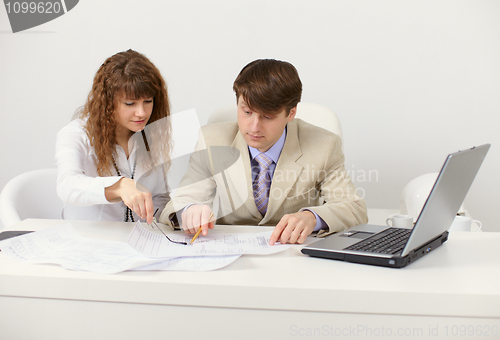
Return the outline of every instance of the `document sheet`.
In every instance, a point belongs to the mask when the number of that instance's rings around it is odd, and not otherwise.
[[[85,238],[76,232],[70,222],[56,227],[35,232],[9,239],[0,242],[2,253],[18,261],[32,263],[47,263],[58,264],[66,268],[76,270],[83,270],[102,273],[115,273],[157,262],[158,259],[149,258],[122,242]]]
[[[221,269],[233,262],[243,254],[256,254],[263,255],[276,253],[288,249],[290,245],[269,245],[269,238],[272,232],[254,233],[211,233],[207,236],[201,236],[191,245],[180,245],[174,244],[167,240],[163,234],[157,234],[147,229],[138,221],[134,227],[128,238],[128,242],[111,241],[84,237],[77,232],[69,222],[59,226],[26,234],[0,241],[0,247],[1,253],[18,262],[56,264],[68,269],[110,274],[131,270],[179,270],[202,271]],[[189,243],[192,236],[177,233],[169,235],[171,239],[184,241]]]
[[[149,270],[204,271],[220,269],[235,261],[241,255],[212,257],[152,258],[140,253],[124,242],[102,240],[83,237],[75,231],[71,224],[67,223],[53,228],[47,229],[0,241],[0,247],[1,253],[16,261],[30,263],[37,263],[58,264],[67,269],[88,271],[98,273],[112,274],[129,270]]]
[[[244,254],[265,255],[277,253],[288,249],[291,245],[278,243],[272,246],[268,244],[272,231],[268,231],[259,233],[216,233],[212,232],[205,236],[201,236],[196,239],[193,244],[189,244],[191,240],[192,235],[173,233],[166,235],[171,239],[175,241],[185,241],[188,245],[175,244],[169,241],[163,234],[159,234],[145,228],[141,223],[137,223],[129,236],[128,243],[136,250],[150,257],[170,257],[193,256],[212,256]]]

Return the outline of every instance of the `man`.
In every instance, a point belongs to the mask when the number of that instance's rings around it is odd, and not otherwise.
[[[195,233],[201,226],[203,235],[207,235],[209,229],[213,229],[215,224],[214,211],[219,224],[275,225],[269,243],[302,243],[313,231],[322,236],[367,222],[366,206],[363,200],[356,194],[356,190],[345,170],[340,136],[295,118],[297,106],[301,98],[302,85],[295,67],[287,62],[266,59],[253,61],[242,69],[233,86],[237,100],[237,122],[214,124],[202,127],[196,151],[191,157],[188,170],[176,191],[160,216],[160,222],[171,225],[180,224],[186,233]],[[222,165],[226,167],[222,170],[214,170]]]

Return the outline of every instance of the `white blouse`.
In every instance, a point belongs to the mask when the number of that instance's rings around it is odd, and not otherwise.
[[[84,128],[85,120],[77,118],[61,129],[57,135],[55,157],[57,169],[57,194],[65,204],[62,219],[87,220],[125,221],[126,207],[123,202],[111,203],[105,197],[105,188],[111,186],[123,177],[131,178],[135,161],[141,149],[137,145],[143,141],[140,133],[136,133],[129,141],[130,154],[128,160],[122,147],[116,146],[117,158],[115,162],[121,175],[120,177],[113,168],[114,176],[102,177],[98,175],[95,163],[95,154]],[[134,174],[134,179],[152,193],[154,208],[161,212],[170,198],[163,166],[159,166],[148,171],[138,160]],[[138,216],[133,212],[134,221],[139,221]]]

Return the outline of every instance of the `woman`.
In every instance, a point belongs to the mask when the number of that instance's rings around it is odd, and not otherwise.
[[[142,218],[151,223],[155,209],[162,210],[169,199],[165,173],[171,149],[171,129],[169,119],[170,111],[166,84],[159,71],[144,55],[132,50],[128,50],[114,55],[106,60],[96,73],[93,84],[86,103],[76,114],[76,119],[60,130],[56,139],[57,191],[59,196],[65,204],[63,219],[74,219],[128,221],[137,221]]]

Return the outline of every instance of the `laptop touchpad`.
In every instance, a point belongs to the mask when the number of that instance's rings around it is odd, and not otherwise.
[[[360,239],[364,239],[373,235],[375,233],[370,232],[358,231],[352,230],[347,232],[346,232],[338,236],[345,237]]]

